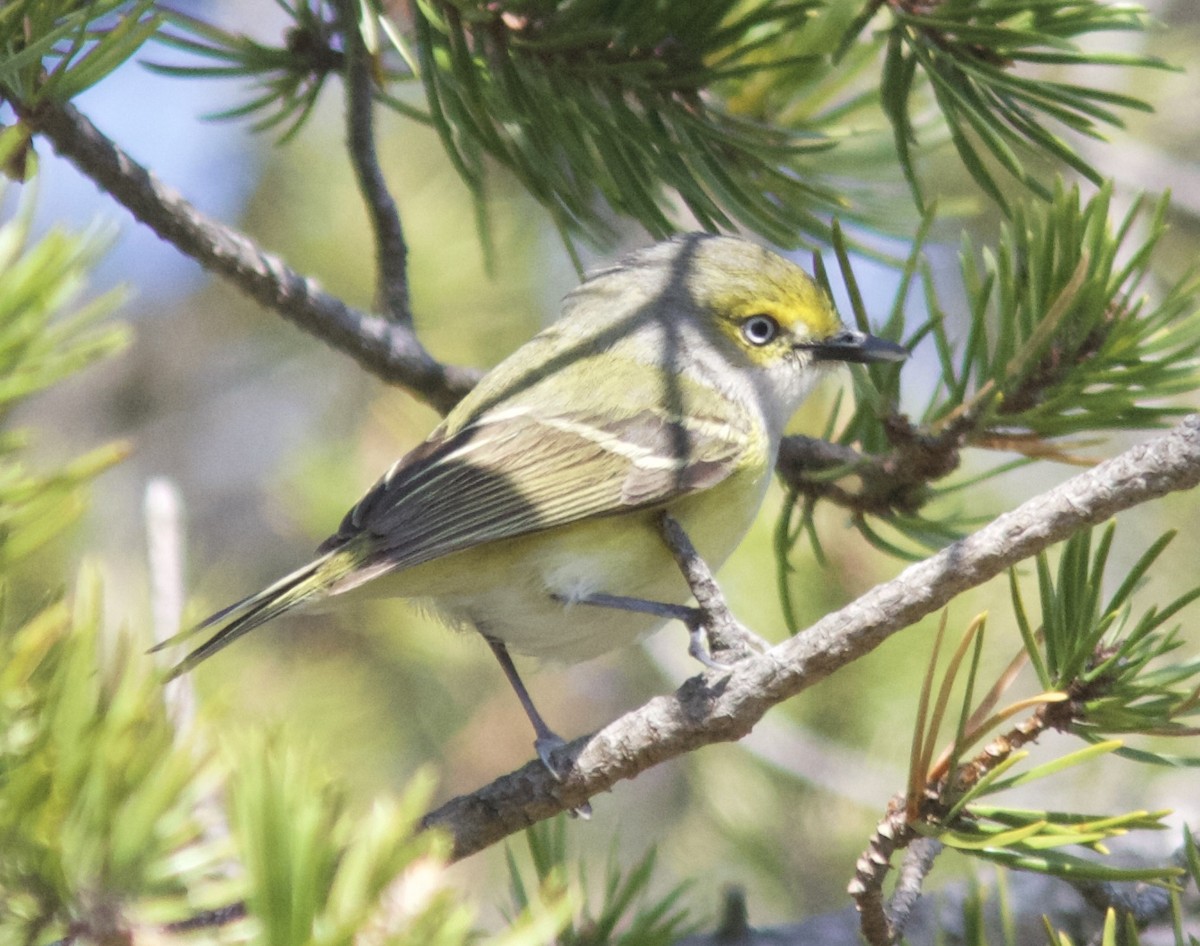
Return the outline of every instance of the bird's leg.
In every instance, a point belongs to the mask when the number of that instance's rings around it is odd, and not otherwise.
[[[660,529],[665,543],[675,559],[697,602],[696,608],[604,593],[594,593],[578,599],[575,603],[614,608],[648,614],[684,623],[689,633],[689,654],[709,668],[719,669],[729,665],[715,658],[714,653],[729,652],[736,660],[767,649],[769,644],[734,618],[707,564],[699,555],[681,526],[665,512],[660,517]]]
[[[487,641],[506,676],[535,732],[535,749],[546,767],[558,778],[559,774],[550,760],[553,750],[565,745],[565,741],[550,729],[538,711],[509,654],[506,646],[503,642],[484,634]]]
[[[766,651],[770,645],[734,618],[710,568],[700,556],[684,530],[665,510],[660,516],[659,526],[664,541],[674,557],[697,603],[700,619],[695,625],[688,624],[692,640],[688,650],[696,656],[695,649],[700,647],[699,635],[703,633],[707,637],[709,661],[713,652],[729,651],[737,659]]]
[[[600,593],[593,593],[576,600],[574,603],[611,608],[649,614],[669,620],[680,620],[689,632],[689,654],[710,669],[721,669],[727,666],[711,656],[706,643],[706,614],[699,608],[659,602],[638,598]]]
[[[684,605],[678,605],[631,597],[601,593],[592,593],[576,599],[569,599],[555,595],[556,600],[602,607],[648,614],[670,620],[678,620],[689,625],[702,618],[700,609]]]
[[[561,774],[556,770],[551,758],[553,752],[567,743],[549,727],[537,709],[508,652],[506,645],[501,641],[484,634],[485,639],[491,648],[507,678],[535,732],[535,750],[545,766],[557,779],[561,780]]]
[[[491,648],[535,731],[534,747],[542,763],[556,780],[562,781],[565,773],[556,769],[552,757],[554,750],[566,744],[564,740],[550,729],[537,709],[512,660],[504,643],[484,633],[484,637]],[[583,804],[570,810],[571,816],[587,819],[593,813],[589,802]]]

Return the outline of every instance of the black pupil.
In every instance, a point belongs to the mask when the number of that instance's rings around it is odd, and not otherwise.
[[[743,327],[743,333],[747,340],[753,344],[758,345],[766,344],[775,338],[778,331],[778,324],[771,317],[762,315],[752,317],[746,321]]]

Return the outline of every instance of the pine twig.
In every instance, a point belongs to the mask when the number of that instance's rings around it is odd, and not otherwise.
[[[385,381],[402,385],[443,414],[476,383],[478,372],[439,363],[425,350],[409,326],[356,310],[324,291],[314,279],[301,275],[238,231],[206,216],[118,147],[71,104],[45,101],[30,109],[12,101],[24,123],[51,142],[55,150],[165,240],[254,299],[345,354]]]
[[[1140,930],[1153,923],[1166,922],[1171,917],[1172,905],[1171,891],[1161,886],[1144,883],[1124,883],[1097,881],[1068,880],[1090,906],[1102,914],[1112,908],[1121,918],[1128,916]]]
[[[1080,717],[1089,701],[1102,695],[1103,684],[1094,682],[1089,686],[1070,686],[1065,699],[1040,702],[1035,710],[1027,717],[995,737],[970,760],[952,768],[948,763],[950,751],[921,775],[920,790],[894,798],[855,866],[855,876],[848,888],[859,910],[861,931],[870,946],[891,946],[902,937],[904,923],[920,896],[921,885],[942,845],[934,839],[922,836],[914,826],[923,821],[947,827],[946,816],[954,802],[1021,749],[1049,730],[1067,730]],[[1161,904],[1153,897],[1141,898],[1137,891],[1130,893],[1127,885],[1104,885],[1073,882],[1085,896],[1110,897],[1111,903],[1141,919],[1144,911],[1148,922]],[[894,852],[903,848],[909,849],[890,904],[884,907],[882,888]],[[914,807],[912,795],[918,796]]]
[[[864,939],[872,946],[893,946],[902,936],[904,923],[920,896],[921,886],[942,846],[933,839],[923,838],[913,826],[917,821],[929,818],[938,821],[946,803],[945,790],[952,789],[956,794],[972,786],[1015,752],[1051,728],[1065,728],[1076,703],[1043,703],[1029,717],[995,738],[972,759],[953,772],[938,771],[932,774],[920,799],[915,820],[908,816],[906,798],[902,795],[893,798],[885,815],[855,865],[855,876],[848,888],[860,913],[860,926]],[[894,853],[907,848],[908,852],[890,904],[885,905],[882,887]]]

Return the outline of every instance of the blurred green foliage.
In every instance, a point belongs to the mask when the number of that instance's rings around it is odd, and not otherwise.
[[[571,105],[544,65],[573,51],[571,22],[526,23],[495,40],[494,3],[418,4],[434,97],[423,97],[411,72],[413,36],[387,33],[377,4],[363,4],[379,57],[383,155],[408,230],[418,327],[437,355],[456,361],[492,364],[546,320],[575,276],[544,220],[571,231],[622,232],[626,213],[654,233],[678,223],[741,221],[788,244],[830,234],[827,212],[848,196],[854,243],[872,238],[862,223],[910,236],[918,214],[897,196],[894,141],[927,206],[943,211],[911,254],[885,323],[922,301],[935,319],[904,335],[936,338],[936,353],[859,389],[938,421],[1011,366],[1009,382],[978,401],[996,433],[1079,434],[1165,420],[1173,410],[1195,408],[1194,395],[1134,405],[1128,391],[1156,370],[1170,383],[1177,364],[1154,353],[1186,354],[1194,343],[1171,332],[1194,327],[1173,288],[1195,260],[1196,220],[1181,203],[1128,207],[1128,187],[1079,192],[1051,183],[1063,162],[1147,181],[1128,140],[1072,158],[1036,122],[1093,134],[1117,117],[1135,122],[1146,142],[1167,132],[1178,155],[1195,152],[1195,76],[1099,69],[1118,92],[1072,88],[1066,113],[1042,94],[1107,17],[1144,24],[1125,4],[1077,3],[1051,43],[1037,20],[1052,4],[943,3],[951,23],[896,5],[765,3],[730,55],[696,67],[724,72],[703,103],[725,117],[690,166],[653,139],[620,133],[629,115],[588,86],[588,117],[608,147],[594,152],[568,135],[545,168],[533,160]],[[109,606],[138,623],[146,580],[138,549],[138,499],[147,474],[170,470],[189,497],[197,589],[214,605],[294,567],[370,480],[425,434],[435,418],[397,391],[379,391],[350,364],[212,287],[155,315],[132,354],[58,414],[28,414],[70,443],[122,433],[138,438],[139,455],[100,483],[101,499],[75,545],[99,549],[116,580]],[[398,862],[371,846],[362,825],[394,838],[411,810],[388,808],[377,823],[358,820],[368,800],[436,758],[445,795],[507,771],[530,754],[524,723],[483,648],[398,605],[370,604],[338,619],[316,614],[269,631],[234,658],[197,674],[210,730],[274,727],[276,740],[232,749],[227,767],[242,773],[234,831],[262,888],[336,886],[344,858],[356,864],[355,892],[335,904],[259,899],[263,936],[278,940],[306,928],[335,943]],[[673,891],[676,876],[697,879],[691,902],[712,903],[728,880],[749,886],[756,920],[842,906],[847,867],[878,813],[821,782],[827,748],[882,801],[897,787],[929,629],[925,623],[773,715],[784,734],[806,737],[772,757],[751,747],[716,746],[605,796],[580,838],[619,836],[623,858],[643,857],[643,837],[661,841],[653,887]],[[238,109],[296,134],[269,158],[243,222],[249,232],[356,303],[372,297],[368,235],[338,141],[343,133],[321,90],[331,65],[316,20],[302,16],[282,40],[249,44],[234,33],[193,31],[191,39],[214,43],[220,69],[261,82]],[[162,866],[169,837],[189,836],[184,796],[136,800],[136,785],[76,750],[70,777],[132,814],[144,852],[107,839],[97,808],[79,821],[92,833],[86,863],[129,886],[138,877],[177,892],[185,864]],[[546,710],[570,734],[590,730],[692,671],[626,653],[571,669],[549,668],[532,682]],[[53,475],[26,473],[19,435],[4,433],[0,554],[15,562],[61,529],[81,507],[79,486],[120,452],[108,447]],[[895,570],[892,559],[852,537],[846,512],[826,506],[812,512],[825,561],[799,548],[790,560],[791,626],[800,628]],[[0,347],[0,358],[39,352],[16,389],[35,390],[119,344],[119,329],[90,336],[43,318],[78,280],[59,270],[7,312],[28,341]],[[96,642],[98,591],[87,576],[78,634],[67,606],[9,618],[12,639],[47,657],[10,659],[34,683],[77,679],[86,660],[111,668],[111,646]],[[1011,454],[965,456],[964,476],[934,510],[963,522],[993,513],[1062,473]],[[111,672],[86,682],[74,712],[126,752],[139,723],[167,757],[148,673],[117,680]],[[721,576],[737,613],[770,637],[787,631],[771,594],[772,532],[764,520]],[[608,30],[583,64],[661,86],[644,93],[684,101],[659,69],[685,52],[635,42],[632,31],[607,48]],[[1101,321],[1131,313],[1102,354],[1052,396],[1009,406],[1051,350],[1075,355]],[[827,387],[802,412],[795,429],[884,447],[875,422],[849,425],[839,395]],[[1082,765],[1063,789],[1098,811],[1116,793],[1185,796],[1195,784],[1099,779]],[[79,876],[14,898],[14,924],[62,929],[64,896],[82,892]],[[456,868],[448,880],[494,905],[508,873],[499,853]],[[1167,519],[1190,536],[1200,527],[1193,497],[1145,510],[1121,528],[1154,537]],[[1145,577],[1167,601],[1195,582],[1189,550],[1171,549]],[[496,56],[538,95],[497,112],[487,72]],[[757,164],[724,160],[767,138],[789,151],[786,188]],[[1172,33],[1128,36],[1186,62],[1200,43],[1188,24]],[[11,48],[0,82],[36,82],[40,47]],[[582,908],[552,899],[548,915],[524,920],[543,942]],[[1025,71],[1017,77],[971,48],[983,38],[1003,41]],[[889,300],[864,279],[864,301],[845,310],[879,327]],[[628,166],[644,154],[673,171],[683,199]],[[21,824],[12,851],[32,850],[52,869],[62,852]],[[1030,320],[1047,304],[1070,324],[1069,351]],[[497,258],[486,271],[475,230],[475,201],[484,200]],[[997,96],[1015,121],[997,138],[975,126]],[[1171,122],[1124,111],[1154,83]],[[947,86],[955,46],[969,54],[968,100]],[[980,589],[955,609],[1007,608],[1007,588]],[[63,584],[74,548],[46,557],[43,584]],[[55,732],[52,715],[32,710],[10,733]],[[1112,548],[1112,569],[1137,570],[1142,542]],[[1164,287],[1146,264],[1150,245],[1174,262]],[[919,542],[941,543],[950,532],[921,521],[905,533]],[[173,835],[146,834],[146,812],[177,819]],[[101,723],[117,693],[143,710]],[[205,891],[205,906],[243,890],[224,878]],[[279,863],[254,863],[255,845],[289,846]],[[96,57],[70,81],[92,81],[116,61]],[[1039,205],[1008,189],[1008,173],[1049,201]],[[71,19],[58,38],[87,21],[77,4],[53,5]],[[734,40],[700,17],[679,30]],[[689,144],[702,133],[685,109],[674,113]],[[450,942],[464,922],[438,899]],[[0,10],[5,25],[42,0],[26,0]],[[531,195],[521,181],[544,169],[554,178]],[[1000,198],[1003,212],[978,200],[972,178]],[[16,706],[43,706],[48,690],[25,690]],[[1021,462],[1026,479],[983,476]],[[284,838],[281,811],[305,828]],[[73,258],[71,240],[42,259]],[[562,49],[536,49],[557,28]],[[149,759],[131,758],[133,772],[155,772]],[[1090,385],[1108,386],[1105,405],[1091,398]],[[316,746],[307,756],[284,748],[307,740]],[[1120,303],[1081,306],[1080,293]],[[449,105],[435,127],[429,103]],[[177,902],[149,912],[178,917]],[[963,247],[959,266],[937,264]],[[284,4],[302,14],[325,6]],[[754,126],[776,120],[780,135]]]
[[[0,896],[0,936],[7,942],[34,942],[63,933],[79,915],[111,915],[115,921],[125,900],[147,901],[199,891],[205,860],[188,851],[200,835],[191,811],[204,785],[190,751],[176,745],[176,733],[165,716],[160,685],[127,638],[116,647],[103,641],[99,579],[89,572],[78,582],[74,607],[56,603],[17,626],[4,627],[0,714]]]
[[[31,473],[25,457],[30,446],[31,432],[12,427],[10,420],[27,399],[126,347],[130,336],[121,326],[99,323],[117,306],[122,294],[114,291],[83,304],[80,300],[87,274],[107,243],[98,232],[80,236],[56,229],[31,244],[29,237],[33,204],[26,200],[11,220],[0,225],[0,422],[6,426],[0,432],[0,571],[7,571],[67,526],[81,511],[81,488],[98,473],[114,464],[128,451],[121,445],[103,447],[77,458],[52,474]],[[11,131],[0,137],[0,165],[20,146],[19,136]]]

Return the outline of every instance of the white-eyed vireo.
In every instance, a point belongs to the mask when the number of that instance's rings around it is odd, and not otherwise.
[[[453,625],[475,628],[491,643],[533,723],[543,759],[558,741],[535,712],[506,650],[574,662],[628,643],[666,623],[663,617],[610,605],[616,600],[684,604],[690,592],[657,526],[663,510],[679,523],[709,566],[718,567],[745,535],[764,496],[786,422],[820,376],[834,362],[898,361],[907,355],[902,346],[844,328],[825,293],[796,265],[743,239],[693,233],[641,250],[595,273],[564,299],[562,317],[490,371],[423,443],[397,462],[356,504],[310,564],[209,618],[199,629],[216,627],[216,633],[175,667],[171,675],[181,674],[244,634],[289,609],[371,583],[370,593],[426,600]]]

